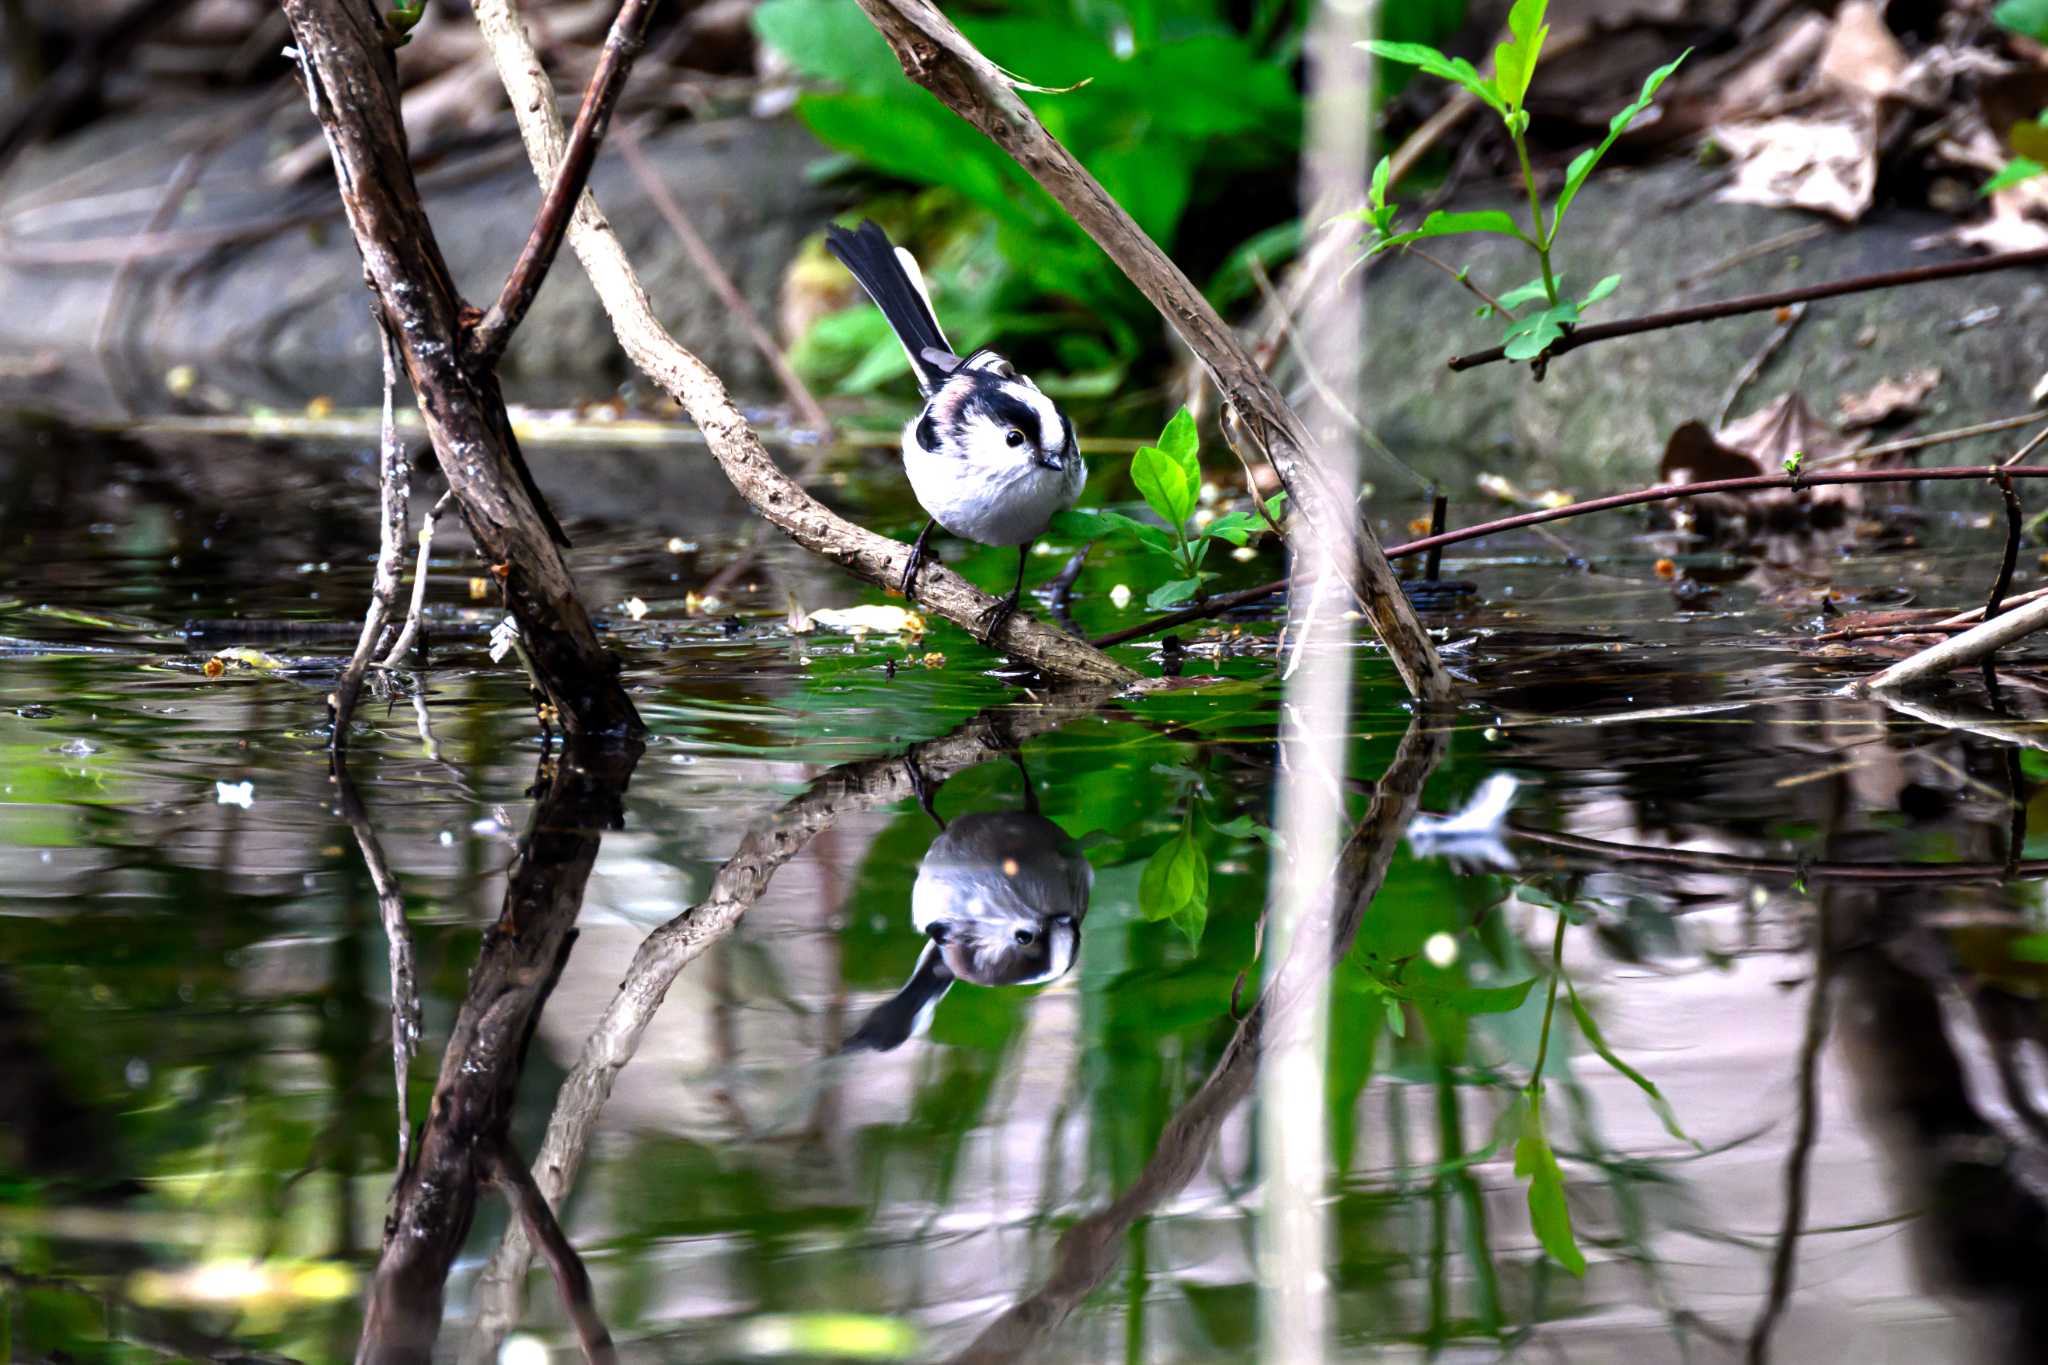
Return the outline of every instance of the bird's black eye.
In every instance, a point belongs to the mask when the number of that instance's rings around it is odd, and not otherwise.
[[[1027,946],[1033,942],[1035,936],[1031,931],[1020,929],[1013,934],[1014,942],[1020,946]]]
[[[1012,427],[1006,433],[1005,439],[1008,446],[1012,448],[1020,447],[1025,443],[1027,438],[1021,430]]]

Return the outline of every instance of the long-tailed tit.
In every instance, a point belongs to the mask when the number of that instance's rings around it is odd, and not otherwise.
[[[1087,476],[1072,424],[1052,401],[1003,357],[985,347],[962,359],[952,349],[938,325],[916,261],[871,220],[854,230],[829,227],[826,244],[877,305],[905,350],[926,402],[902,433],[902,452],[909,481],[929,519],[915,543],[900,586],[909,599],[934,523],[965,540],[1020,549],[1016,584],[981,620],[983,641],[991,644],[1019,603],[1028,551],[1056,513],[1074,506]]]

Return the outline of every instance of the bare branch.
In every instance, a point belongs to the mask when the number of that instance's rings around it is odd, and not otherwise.
[[[1073,156],[1050,135],[1017,93],[1012,79],[981,54],[929,0],[857,0],[894,51],[906,74],[997,144],[1057,200],[1155,306],[1201,361],[1248,435],[1270,459],[1307,531],[1327,543],[1348,587],[1415,696],[1435,702],[1452,696],[1454,686],[1391,572],[1373,532],[1320,466],[1317,447],[1301,420],[1204,296]]]
[[[778,468],[713,371],[675,340],[660,323],[628,259],[594,199],[586,189],[570,225],[568,238],[612,322],[620,343],[636,365],[689,412],[733,487],[763,516],[804,546],[878,586],[899,584],[911,547],[842,520]],[[481,30],[505,83],[536,174],[549,179],[562,154],[563,136],[547,77],[508,0],[478,0],[474,7]],[[1012,656],[1052,676],[1081,681],[1129,683],[1137,674],[1081,641],[1018,612],[1012,615],[995,643]],[[920,576],[917,605],[971,629],[994,601],[951,570],[931,563]]]
[[[493,368],[535,298],[559,251],[576,204],[584,189],[614,108],[641,47],[654,0],[623,0],[607,38],[526,244],[495,301],[469,337],[467,352],[470,363],[482,369]]]

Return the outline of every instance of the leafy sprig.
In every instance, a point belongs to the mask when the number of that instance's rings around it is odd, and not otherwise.
[[[1548,0],[1516,0],[1508,19],[1509,38],[1495,48],[1492,77],[1484,76],[1467,60],[1451,57],[1423,44],[1374,40],[1359,45],[1385,60],[1410,65],[1464,88],[1501,118],[1514,146],[1530,205],[1527,228],[1505,210],[1432,211],[1417,228],[1395,231],[1399,207],[1387,201],[1391,161],[1383,157],[1371,175],[1366,206],[1352,215],[1369,225],[1368,255],[1432,238],[1477,233],[1509,237],[1522,243],[1537,256],[1540,278],[1498,299],[1507,321],[1502,344],[1509,359],[1537,361],[1580,320],[1582,313],[1617,287],[1620,276],[1607,276],[1576,301],[1564,294],[1552,261],[1566,213],[1596,167],[1634,120],[1651,106],[1658,89],[1688,56],[1691,49],[1647,76],[1637,99],[1612,117],[1604,140],[1573,158],[1547,220],[1527,149],[1528,113],[1523,103],[1535,76],[1549,28],[1545,20]],[[1517,318],[1506,310],[1537,301],[1544,305],[1536,313]]]

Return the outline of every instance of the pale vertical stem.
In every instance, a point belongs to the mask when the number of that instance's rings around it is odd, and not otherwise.
[[[1296,569],[1316,585],[1295,593],[1281,738],[1283,764],[1276,819],[1288,855],[1274,860],[1264,957],[1271,965],[1298,955],[1324,961],[1333,922],[1334,865],[1344,816],[1341,779],[1349,717],[1353,632],[1329,543],[1305,539]],[[1260,1078],[1259,1141],[1265,1167],[1264,1200],[1258,1225],[1262,1359],[1296,1365],[1320,1361],[1327,1356],[1331,1316],[1327,1216],[1327,1110],[1328,977],[1311,972],[1298,1007],[1277,1014]],[[1322,0],[1312,20],[1308,46],[1308,110],[1301,200],[1311,236],[1342,205],[1357,200],[1367,180],[1372,105],[1369,61],[1355,45],[1371,35],[1375,0]],[[1339,505],[1354,505],[1358,487],[1357,446],[1342,413],[1362,410],[1363,272],[1335,272],[1332,282],[1306,303],[1300,333],[1330,396],[1305,414]]]

